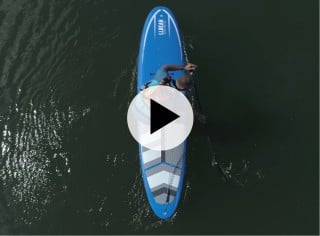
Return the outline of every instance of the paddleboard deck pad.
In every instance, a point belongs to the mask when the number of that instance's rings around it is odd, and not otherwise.
[[[147,198],[154,213],[161,219],[168,219],[175,213],[180,199],[184,183],[184,177],[186,157],[187,141],[172,149],[163,151],[152,150],[139,145],[140,162],[143,180]],[[157,70],[162,66],[166,64],[184,65],[185,61],[183,48],[183,44],[177,22],[173,14],[168,8],[160,6],[151,10],[145,22],[141,38],[139,55],[138,60],[138,68],[137,91],[139,92],[141,87],[147,82],[152,80]],[[169,73],[175,81],[185,72],[181,71],[174,71]]]

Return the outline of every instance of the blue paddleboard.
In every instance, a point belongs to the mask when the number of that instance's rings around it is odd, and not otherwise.
[[[148,200],[153,211],[160,219],[169,219],[176,211],[181,195],[184,183],[184,179],[187,143],[186,141],[173,149],[164,151],[157,151],[148,149],[140,145],[139,149],[141,170],[145,189]],[[139,92],[142,85],[151,80],[159,68],[166,64],[184,65],[185,61],[182,38],[180,34],[177,22],[173,14],[168,8],[160,6],[151,10],[145,22],[141,38],[138,62],[138,70],[137,91]],[[178,78],[185,72],[181,71],[174,71],[169,73],[174,80]]]

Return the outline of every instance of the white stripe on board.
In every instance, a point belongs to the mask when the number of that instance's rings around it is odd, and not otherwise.
[[[146,43],[146,39],[149,33],[149,29],[151,24],[155,19],[156,15],[162,10],[157,10],[151,17],[149,22],[146,28],[145,34],[143,42],[143,47],[142,58],[142,62],[144,58],[144,52]]]
[[[157,159],[160,158],[161,158],[161,151],[153,150],[149,150],[142,153],[142,155],[143,163],[145,164],[152,161]]]
[[[174,20],[169,13],[170,12],[168,12],[165,10],[163,10],[168,16],[172,23],[175,29],[178,39],[180,48],[182,47],[181,42],[181,41],[178,28]],[[181,53],[181,57],[182,59],[182,55]]]
[[[177,188],[179,184],[180,177],[179,175],[175,175],[167,171],[161,171],[151,176],[147,177],[147,180],[151,189],[158,186],[162,184],[166,184],[174,187]]]

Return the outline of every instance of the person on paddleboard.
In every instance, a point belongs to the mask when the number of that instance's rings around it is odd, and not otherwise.
[[[153,86],[162,85],[169,86],[178,90],[179,91],[186,91],[190,90],[193,86],[194,82],[192,76],[193,71],[197,68],[197,65],[190,63],[188,63],[188,64],[184,66],[167,64],[160,67],[154,76],[154,78],[146,83],[141,87],[141,91],[147,88],[149,88]],[[183,70],[186,72],[176,80],[172,79],[171,74],[170,76],[169,71],[176,71],[179,70]],[[202,114],[196,110],[194,110],[194,114],[197,119],[202,123],[206,123],[206,117]]]
[[[190,72],[194,71],[197,67],[197,65],[190,63],[188,63],[188,64],[184,66],[176,65],[164,65],[160,68],[158,70],[155,75],[153,79],[144,84],[140,89],[141,91],[147,88],[158,85],[164,85],[172,87],[180,91],[185,91],[191,89],[193,85],[193,80]],[[170,76],[169,71],[176,71],[178,70],[184,70],[185,74],[181,76],[176,80],[172,79],[171,74]]]

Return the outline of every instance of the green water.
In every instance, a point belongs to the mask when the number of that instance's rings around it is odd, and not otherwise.
[[[189,1],[128,1],[89,1],[1,0],[0,8],[0,233],[5,234],[170,234],[318,234],[319,211],[318,152],[319,109],[318,96],[318,1]],[[189,60],[199,65],[197,76],[201,102],[212,128],[210,132],[214,139],[214,151],[224,170],[231,172],[232,181],[226,181],[212,164],[213,157],[207,144],[206,132],[201,124],[196,123],[190,136],[185,187],[177,213],[168,221],[161,221],[154,216],[147,202],[140,174],[137,145],[127,130],[126,114],[129,103],[135,94],[136,62],[142,25],[149,11],[156,5],[166,5],[175,13],[183,35]]]

